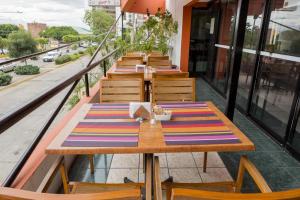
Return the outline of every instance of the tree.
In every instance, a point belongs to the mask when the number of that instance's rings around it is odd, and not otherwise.
[[[107,32],[114,22],[115,20],[110,14],[103,10],[88,10],[85,12],[84,21],[85,23],[89,25],[94,34],[96,35]]]
[[[49,43],[49,39],[47,38],[36,38],[35,40],[40,46],[41,48],[42,46],[42,50],[45,50],[46,49],[46,45]]]
[[[66,35],[62,37],[63,42],[66,43],[70,43],[75,42],[80,40],[80,37],[77,35]]]
[[[1,54],[4,54],[4,49],[8,47],[8,40],[9,39],[5,38],[0,37],[0,44]]]
[[[0,37],[5,38],[7,38],[9,34],[15,31],[18,31],[19,30],[18,26],[11,24],[0,24]]]
[[[55,26],[47,28],[45,30],[40,33],[41,38],[42,37],[49,38],[53,38],[60,41],[62,40],[63,36],[68,35],[78,35],[78,32],[71,27],[69,26]]]
[[[37,43],[32,37],[29,33],[21,30],[17,31],[10,34],[9,33],[8,40],[8,47],[9,55],[14,58],[15,58],[31,54],[36,52],[37,50],[37,46],[36,48]]]

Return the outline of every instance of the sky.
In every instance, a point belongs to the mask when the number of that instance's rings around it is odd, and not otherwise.
[[[85,28],[89,28],[83,21],[84,13],[87,8],[88,10],[88,0],[0,0],[0,24],[6,23],[21,24],[25,25],[29,22],[36,22],[45,23],[49,26],[62,25],[75,26]],[[16,12],[18,11],[23,13],[7,13],[10,12]]]

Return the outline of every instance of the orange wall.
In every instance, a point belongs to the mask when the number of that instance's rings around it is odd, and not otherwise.
[[[163,12],[165,9],[165,0],[121,0],[121,7],[122,11],[126,12],[130,12],[143,14],[147,14],[147,10],[148,10],[150,14],[155,14],[157,13],[159,7]]]
[[[188,70],[189,55],[190,41],[191,24],[192,8],[191,6],[184,6],[183,9],[183,14],[182,27],[182,31],[181,50],[181,55],[180,66],[181,70],[187,72]]]

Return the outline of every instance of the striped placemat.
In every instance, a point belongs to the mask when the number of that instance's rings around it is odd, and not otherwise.
[[[229,144],[240,143],[240,141],[230,129],[226,126],[222,120],[220,120],[213,110],[211,110],[205,102],[194,102],[192,103],[185,102],[181,103],[176,103],[160,104],[160,106],[164,108],[172,111],[172,121],[160,121],[163,129],[164,139],[167,145],[184,145],[219,144]]]
[[[66,139],[61,146],[68,147],[134,147],[138,145],[138,136],[140,124],[139,122],[79,122],[70,135]]]
[[[85,119],[129,119],[129,104],[92,104],[91,108],[90,109],[87,113],[85,117]]]

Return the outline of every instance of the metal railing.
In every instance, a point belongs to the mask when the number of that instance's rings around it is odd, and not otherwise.
[[[120,49],[115,49],[109,53],[102,57],[97,61],[93,63],[96,57],[105,43],[109,35],[113,30],[119,20],[121,16],[120,15],[110,29],[94,53],[91,59],[85,68],[81,70],[77,73],[49,90],[45,92],[36,98],[12,112],[0,118],[0,134],[1,134],[19,121],[39,107],[66,88],[71,86],[67,93],[64,97],[47,122],[29,147],[22,156],[22,157],[16,165],[15,167],[7,178],[2,184],[2,186],[9,187],[17,177],[20,172],[30,156],[35,149],[62,108],[72,93],[76,86],[83,76],[85,77],[86,95],[89,96],[88,72],[97,66],[116,53]],[[7,61],[0,64],[5,64],[33,57],[47,52],[52,51],[58,48],[49,50],[33,54],[12,60]],[[71,44],[60,47],[59,48],[63,48]],[[106,71],[106,67],[104,64],[104,72]]]

